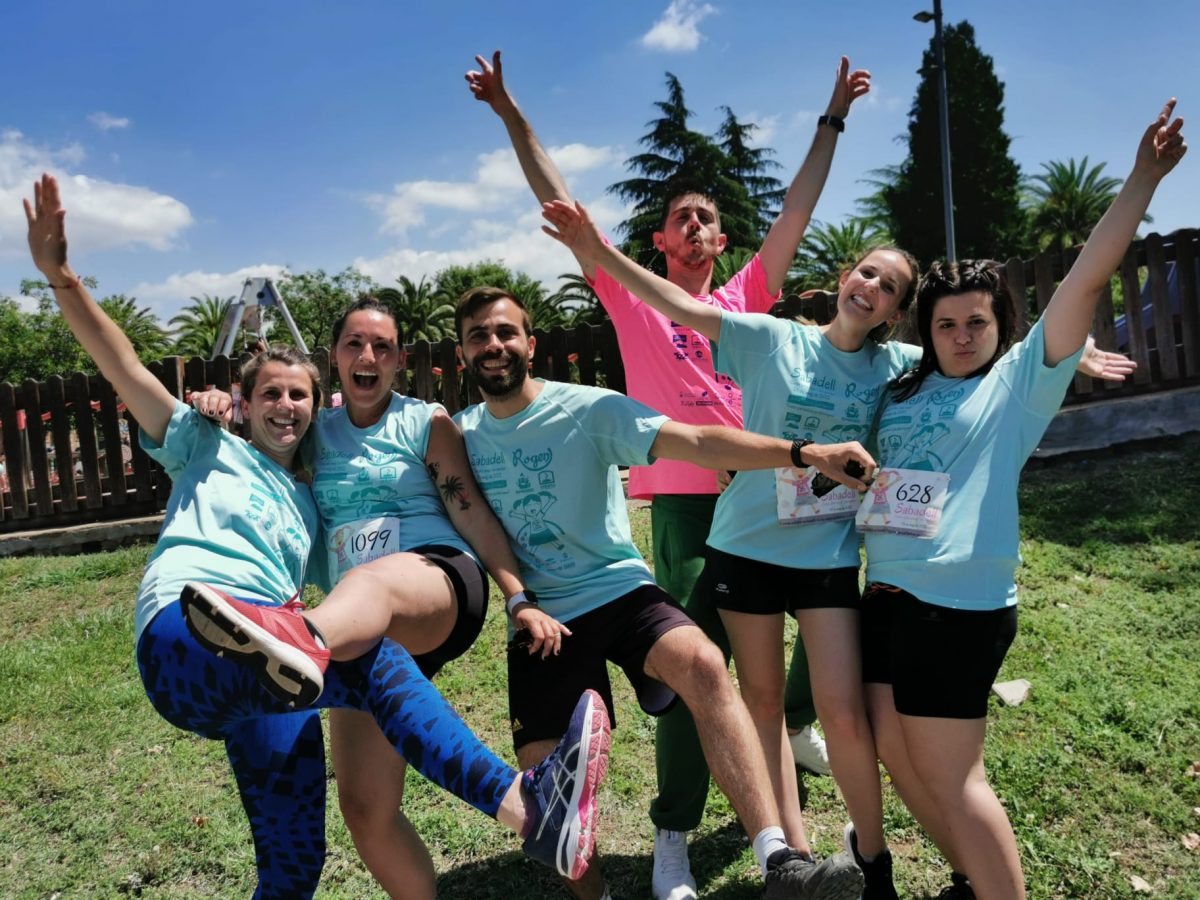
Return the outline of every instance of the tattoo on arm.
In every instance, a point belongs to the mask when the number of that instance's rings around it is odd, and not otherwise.
[[[439,463],[427,463],[427,469],[433,482],[437,485],[445,503],[448,505],[454,502],[458,502],[460,511],[464,511],[470,508],[471,504],[468,500],[464,480],[458,475],[447,475],[438,486]]]

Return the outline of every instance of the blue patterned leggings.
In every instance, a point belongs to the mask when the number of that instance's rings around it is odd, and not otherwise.
[[[136,657],[146,693],[155,709],[171,724],[200,736],[224,741],[254,839],[259,880],[255,898],[311,897],[318,883],[325,856],[325,755],[319,713],[314,709],[292,712],[262,688],[248,667],[217,656],[200,646],[187,630],[178,601],[160,611],[140,635]],[[480,742],[419,669],[405,649],[387,639],[359,659],[330,665],[318,707],[357,709],[371,713],[398,753],[427,778],[494,819],[502,799],[518,774]]]

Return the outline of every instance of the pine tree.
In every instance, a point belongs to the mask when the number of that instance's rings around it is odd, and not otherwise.
[[[693,113],[685,105],[683,89],[677,77],[667,72],[667,99],[654,104],[663,115],[647,123],[650,131],[638,141],[647,150],[628,159],[625,166],[636,176],[609,186],[609,191],[633,206],[632,216],[619,226],[625,238],[623,250],[634,259],[660,273],[666,271],[664,262],[653,245],[652,234],[660,228],[667,199],[692,190],[707,194],[717,203],[723,232],[727,235],[729,248],[756,247],[762,242],[764,215],[751,194],[762,193],[768,203],[772,202],[770,180],[753,182],[748,189],[742,177],[762,178],[772,162],[765,158],[769,152],[747,148],[735,160],[711,138],[687,127]],[[731,147],[742,148],[750,126],[739,123],[730,112],[725,123],[732,121],[732,131],[725,138]]]
[[[1004,84],[995,76],[992,58],[977,48],[973,26],[964,21],[943,30],[949,91],[948,101],[951,161],[957,255],[961,258],[1008,257],[1024,250],[1026,226],[1020,203],[1020,170],[1009,154],[1010,139],[1003,129]],[[917,94],[909,114],[908,157],[896,170],[893,182],[882,191],[889,213],[888,229],[898,243],[925,263],[945,256],[936,57],[932,42],[923,57]]]

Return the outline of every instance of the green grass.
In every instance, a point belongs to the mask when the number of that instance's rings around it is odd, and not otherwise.
[[[1029,678],[1034,687],[1027,703],[1010,710],[992,702],[987,757],[991,777],[1014,822],[1032,897],[1134,897],[1130,876],[1140,876],[1162,897],[1200,897],[1200,852],[1185,850],[1181,836],[1200,830],[1200,779],[1186,774],[1200,753],[1200,548],[1196,524],[1200,507],[1199,439],[1194,437],[1089,461],[1058,464],[1028,472],[1023,482],[1021,625],[1001,678]],[[86,556],[0,561],[0,880],[0,897],[247,896],[253,888],[253,863],[248,831],[219,745],[181,732],[161,721],[144,698],[133,661],[131,604],[148,547]],[[433,851],[443,897],[512,898],[567,896],[551,878],[520,856],[516,839],[414,775],[405,807]],[[619,715],[599,843],[606,873],[617,897],[649,896],[651,831],[645,810],[654,790],[653,730],[622,681],[616,679]],[[492,614],[481,641],[438,679],[443,690],[485,741],[512,760],[507,730],[501,616]],[[693,837],[692,864],[706,898],[758,897],[753,857],[725,799],[713,790],[703,827]],[[885,814],[903,896],[932,897],[949,881],[946,867],[890,791]],[[321,896],[378,896],[340,821],[330,778],[329,849]],[[810,778],[807,819],[819,853],[834,852],[846,814],[829,779]],[[640,542],[648,539],[648,511],[637,507],[631,513]]]

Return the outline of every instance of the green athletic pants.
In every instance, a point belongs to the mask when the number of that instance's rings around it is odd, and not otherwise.
[[[729,660],[731,651],[719,614],[710,597],[697,597],[692,591],[704,564],[704,553],[717,495],[655,495],[651,507],[654,575],[658,584],[683,606],[689,615]],[[651,803],[650,816],[656,827],[676,831],[691,831],[700,825],[709,788],[709,773],[690,711],[680,702],[670,713],[657,719],[656,760],[659,795]],[[816,721],[806,657],[801,640],[796,641],[786,685],[784,701],[787,727],[798,730]]]

